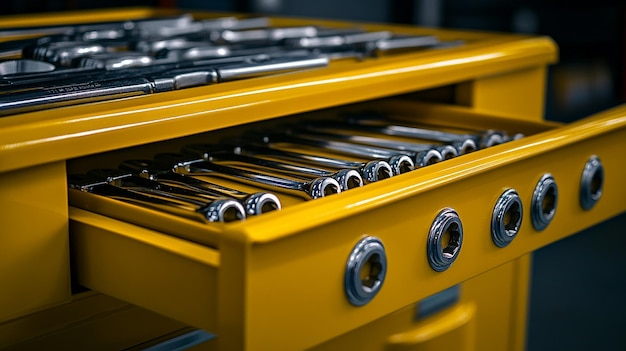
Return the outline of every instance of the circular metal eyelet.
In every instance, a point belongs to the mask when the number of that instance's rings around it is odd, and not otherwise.
[[[371,301],[380,290],[383,284],[386,275],[387,267],[387,261],[385,249],[380,239],[372,236],[368,236],[360,240],[353,249],[347,261],[345,276],[345,289],[348,300],[352,305],[361,306]]]
[[[427,257],[430,265],[433,270],[440,272],[447,270],[456,259],[460,251],[463,239],[463,227],[459,215],[454,209],[448,208],[444,208],[436,217],[429,231],[427,246]]]
[[[512,189],[508,189],[502,193],[502,194],[497,201],[493,211],[491,226],[491,233],[494,244],[499,247],[505,247],[513,240],[519,231],[522,222],[523,210],[521,200],[516,190]]]
[[[600,160],[597,156],[593,155],[586,163],[584,167],[580,183],[580,205],[585,210],[590,210],[600,198],[602,194],[604,182],[604,169]]]
[[[552,175],[547,173],[543,175],[535,187],[531,204],[531,217],[533,226],[536,230],[540,231],[546,228],[552,220],[556,212],[558,200],[558,190],[557,185]]]

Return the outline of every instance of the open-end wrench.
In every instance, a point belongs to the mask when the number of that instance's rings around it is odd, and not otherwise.
[[[190,176],[213,176],[259,186],[305,198],[306,199],[314,199],[336,194],[341,192],[341,188],[339,184],[335,179],[328,177],[320,177],[307,181],[301,181],[294,179],[284,178],[274,175],[257,171],[250,170],[240,167],[222,165],[200,158],[191,159],[183,154],[177,154],[158,154],[155,158],[157,162],[171,162],[173,170],[179,173]]]
[[[235,189],[229,188],[197,178],[187,176],[173,172],[171,168],[161,166],[151,160],[125,160],[119,166],[120,169],[136,172],[139,176],[154,180],[170,186],[180,186],[195,191],[201,195],[206,194],[210,196],[229,197],[234,198],[240,201],[244,207],[247,215],[259,215],[264,213],[281,209],[281,202],[274,194],[265,192],[247,193]]]

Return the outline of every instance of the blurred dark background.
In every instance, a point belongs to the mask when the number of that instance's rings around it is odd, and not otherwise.
[[[150,6],[305,17],[326,18],[376,22],[413,24],[434,27],[470,29],[548,35],[554,39],[561,49],[559,63],[549,68],[545,114],[546,119],[564,122],[570,122],[622,103],[626,100],[626,73],[624,69],[626,49],[626,1],[597,0],[593,1],[487,0],[415,0],[411,1],[373,0],[319,0],[315,1],[271,0],[109,0],[105,2],[94,0],[1,0],[0,14],[12,14],[132,6]],[[552,350],[626,350],[626,302],[624,295],[626,284],[626,214],[539,250],[533,254],[533,271],[527,347],[529,351]]]

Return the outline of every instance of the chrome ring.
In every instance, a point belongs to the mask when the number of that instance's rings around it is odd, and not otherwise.
[[[558,189],[555,181],[551,174],[548,173],[543,175],[535,187],[531,204],[531,216],[533,227],[539,231],[545,229],[555,216],[558,200]]]
[[[350,303],[355,306],[361,306],[371,301],[380,290],[383,284],[386,275],[387,267],[387,262],[385,249],[380,239],[373,236],[369,236],[360,240],[353,249],[348,259],[345,274],[345,292]]]
[[[593,155],[586,163],[584,167],[580,183],[580,205],[585,210],[590,210],[602,196],[604,181],[604,169],[600,160],[597,156]]]
[[[438,272],[442,272],[449,268],[452,263],[456,260],[460,251],[463,239],[463,227],[459,215],[454,209],[448,208],[444,208],[436,217],[430,229],[427,244],[427,258],[432,269]]]
[[[491,233],[494,244],[499,247],[505,247],[513,240],[519,231],[522,222],[523,210],[521,200],[516,190],[512,189],[506,189],[498,199],[493,210],[491,225]]]

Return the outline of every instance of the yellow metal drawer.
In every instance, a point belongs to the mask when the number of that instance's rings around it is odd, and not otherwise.
[[[528,134],[525,138],[482,150],[335,195],[285,207],[282,211],[269,213],[238,223],[202,225],[164,215],[135,219],[142,227],[110,218],[93,212],[109,213],[133,223],[133,206],[106,201],[77,199],[75,205],[88,209],[70,208],[72,251],[77,263],[78,281],[88,287],[175,318],[197,327],[216,332],[224,348],[264,349],[301,349],[311,347],[362,326],[444,289],[467,280],[624,211],[626,190],[620,183],[626,172],[618,155],[626,133],[626,108],[620,107],[570,125],[558,126],[554,124],[492,117],[464,107],[418,103],[392,99],[361,104],[359,108],[378,108],[421,121],[436,120],[446,125],[498,128]],[[368,304],[358,307],[348,301],[344,284],[347,260],[356,244],[367,235],[379,238],[384,245],[388,268],[380,291]],[[428,265],[427,252],[429,230],[437,214],[444,208],[455,209],[463,223],[464,239],[458,258],[446,271],[436,272]],[[501,248],[493,244],[490,228],[494,207],[499,196],[508,188],[517,189],[523,206],[523,218],[519,233],[508,246]],[[531,203],[537,183],[547,172],[553,176],[559,189],[554,218],[544,230],[533,228]],[[589,211],[580,206],[581,178],[586,163],[593,154],[599,157],[604,168],[602,197]]]

